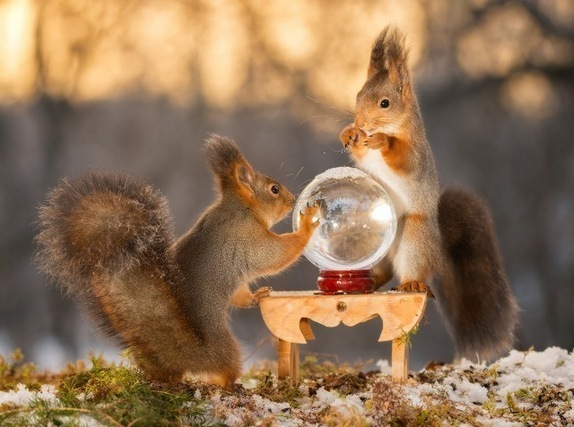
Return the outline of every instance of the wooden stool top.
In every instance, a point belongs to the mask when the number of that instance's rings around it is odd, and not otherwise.
[[[377,316],[381,317],[383,325],[381,334],[378,341],[389,341],[405,336],[418,324],[425,310],[427,298],[426,293],[378,292],[367,294],[339,294],[327,295],[314,291],[271,291],[269,295],[260,299],[260,307],[263,319],[271,333],[283,341],[302,344],[314,338],[309,325],[309,319],[328,327],[334,327],[342,323],[350,327],[369,320]]]

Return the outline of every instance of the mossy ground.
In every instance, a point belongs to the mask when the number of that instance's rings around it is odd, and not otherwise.
[[[47,425],[58,426],[98,425],[111,426],[246,425],[307,425],[311,424],[339,426],[385,425],[394,426],[491,425],[491,419],[522,425],[567,425],[566,413],[572,409],[573,390],[551,384],[525,384],[523,388],[502,397],[493,392],[501,372],[495,365],[456,370],[451,367],[436,367],[416,373],[404,384],[393,383],[389,376],[376,372],[363,372],[361,368],[321,361],[310,356],[301,362],[301,380],[297,387],[288,381],[278,381],[272,373],[274,369],[269,363],[247,371],[232,393],[191,381],[170,385],[151,382],[127,362],[113,364],[93,355],[88,362],[75,362],[58,373],[44,372],[25,362],[21,353],[16,351],[6,358],[0,356],[0,392],[25,390],[39,392],[29,401],[15,403],[0,399],[0,425],[13,426]],[[489,390],[484,402],[462,402],[452,398],[457,385],[451,382],[456,372],[461,382]],[[51,387],[53,398],[40,398],[45,387]]]
[[[56,374],[39,371],[34,365],[23,362],[21,353],[17,351],[11,354],[8,360],[0,358],[0,391],[16,390],[19,384],[24,384],[28,390],[40,390],[43,384],[53,385],[56,390],[57,402],[51,402],[40,399],[33,400],[26,406],[0,404],[0,425],[15,426],[42,425],[73,426],[85,423],[90,419],[97,421],[102,425],[121,426],[166,426],[186,424],[191,425],[207,425],[201,399],[196,399],[194,394],[198,386],[184,383],[174,386],[149,382],[135,369],[127,365],[109,363],[98,357],[90,357],[90,369],[83,361],[68,365],[64,370]]]

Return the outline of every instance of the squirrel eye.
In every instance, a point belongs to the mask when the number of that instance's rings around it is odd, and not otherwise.
[[[279,194],[279,189],[278,185],[274,184],[275,185],[272,185],[270,189],[273,194]]]
[[[389,99],[385,98],[380,102],[380,107],[384,109],[388,108],[390,106],[390,102]]]

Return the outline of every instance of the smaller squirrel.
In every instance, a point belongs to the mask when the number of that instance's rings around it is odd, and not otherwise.
[[[425,133],[425,128],[408,69],[408,55],[403,36],[389,25],[380,34],[373,46],[366,81],[357,95],[354,123],[344,128],[340,135],[341,142],[358,166],[382,182],[394,202],[399,220],[397,236],[388,256],[372,270],[379,287],[397,274],[400,282],[397,289],[403,291],[426,291],[433,295],[427,285],[433,277],[438,278],[439,286],[435,288],[440,307],[456,346],[455,359],[479,357],[484,360],[493,359],[511,348],[517,321],[518,307],[504,274],[489,210],[479,197],[465,190],[449,189],[440,192],[434,157]]]
[[[248,285],[259,277],[277,274],[298,259],[318,223],[316,206],[307,206],[301,216],[301,228],[296,232],[277,235],[269,229],[285,217],[294,205],[295,198],[285,187],[268,177],[254,171],[231,139],[213,135],[206,142],[204,150],[218,185],[219,197],[201,216],[192,228],[178,240],[174,240],[171,217],[164,197],[150,186],[124,174],[87,173],[74,180],[63,179],[47,196],[47,202],[39,209],[38,258],[41,268],[75,298],[104,331],[132,353],[138,365],[150,379],[166,382],[180,381],[186,373],[200,375],[207,382],[231,389],[241,372],[241,357],[239,345],[228,324],[228,307],[253,307],[270,288],[261,288],[252,294]]]

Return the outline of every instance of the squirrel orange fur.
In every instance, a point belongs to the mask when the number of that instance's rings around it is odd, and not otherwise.
[[[228,309],[230,305],[242,307],[257,305],[259,298],[269,292],[267,287],[251,293],[249,283],[259,277],[278,273],[297,260],[318,223],[313,220],[317,207],[309,206],[300,214],[303,226],[296,232],[277,235],[269,229],[285,217],[294,205],[294,196],[284,187],[270,178],[254,171],[232,140],[214,134],[205,143],[205,152],[219,188],[219,199],[204,212],[194,226],[178,240],[173,239],[172,222],[165,198],[150,186],[124,174],[87,173],[75,180],[64,179],[49,194],[39,213],[38,256],[42,269],[51,276],[86,309],[108,335],[130,350],[139,366],[152,379],[169,382],[178,381],[187,373],[202,375],[206,381],[230,389],[240,374],[241,368],[240,348],[228,325]]]
[[[441,194],[433,154],[425,133],[425,127],[412,84],[407,62],[408,54],[403,36],[392,26],[388,26],[379,35],[372,49],[366,82],[357,95],[354,123],[346,127],[340,134],[341,141],[357,165],[376,178],[385,186],[394,202],[399,218],[399,230],[389,254],[373,271],[379,286],[391,280],[396,273],[399,280],[398,291],[427,291],[436,294],[456,347],[456,359],[464,358],[489,360],[499,356],[512,347],[518,314],[518,307],[504,273],[489,210],[478,196],[466,190],[446,189]],[[431,292],[429,287],[432,277],[439,279]]]

